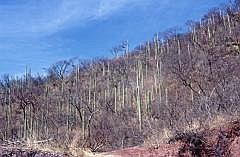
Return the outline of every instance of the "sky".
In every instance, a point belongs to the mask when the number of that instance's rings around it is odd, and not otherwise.
[[[32,73],[36,74],[38,73],[43,74],[47,68],[58,61],[72,58],[89,59],[99,57],[111,57],[112,55],[110,50],[115,46],[119,45],[123,41],[128,40],[131,49],[139,44],[152,39],[155,33],[162,32],[171,28],[186,28],[185,23],[189,20],[197,21],[212,8],[221,6],[227,3],[229,0],[0,0],[0,75],[8,74],[13,75],[20,75],[24,73],[26,66],[31,68]]]

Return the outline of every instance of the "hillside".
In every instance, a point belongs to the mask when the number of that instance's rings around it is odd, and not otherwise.
[[[117,55],[112,59],[98,59],[91,61],[77,61],[71,60],[58,62],[48,69],[48,75],[43,77],[33,77],[29,69],[26,69],[26,75],[21,78],[12,78],[6,75],[2,78],[0,88],[0,142],[18,142],[43,149],[49,148],[67,150],[78,148],[84,148],[100,152],[142,145],[158,145],[167,141],[178,133],[197,132],[217,126],[221,123],[238,118],[240,113],[240,59],[240,13],[238,3],[222,9],[215,9],[202,18],[200,22],[191,22],[190,31],[185,33],[168,32],[156,35],[153,40],[146,43],[129,52],[127,41],[112,51]]]

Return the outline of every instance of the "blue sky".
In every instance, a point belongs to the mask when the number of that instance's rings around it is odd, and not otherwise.
[[[147,40],[150,40],[156,32],[160,32],[173,27],[184,27],[187,20],[199,20],[210,8],[217,7],[229,1],[227,0],[0,0],[0,75],[7,73],[14,75],[18,75],[23,73],[26,66],[31,67],[32,73],[44,73],[43,69],[60,60],[77,57],[81,59],[91,58],[104,56],[111,57],[110,49],[123,41],[128,40],[131,48]]]

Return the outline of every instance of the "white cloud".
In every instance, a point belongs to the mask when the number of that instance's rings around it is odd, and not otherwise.
[[[76,25],[86,24],[88,22],[92,20],[96,20],[106,16],[111,15],[115,12],[134,3],[139,2],[144,0],[96,0],[47,0],[31,0],[20,3],[0,4],[0,17],[1,21],[0,26],[0,36],[7,36],[11,35],[15,36],[19,35],[40,34],[47,34],[59,31],[59,30]]]
[[[121,8],[132,2],[136,1],[134,0],[102,0],[102,2],[101,0],[98,8],[98,13],[97,11],[95,16],[98,17],[104,16]]]

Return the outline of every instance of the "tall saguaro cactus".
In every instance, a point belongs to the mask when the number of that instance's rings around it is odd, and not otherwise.
[[[179,39],[177,43],[178,47],[178,58],[179,66],[181,66],[181,47]]]
[[[229,32],[229,34],[232,34],[232,30],[231,23],[230,15],[228,13],[227,16],[227,21]]]
[[[114,87],[114,110],[116,114],[118,109],[117,106],[117,87]]]
[[[155,54],[154,58],[156,61],[158,54],[159,56],[159,38],[158,33],[157,33],[154,39],[154,48]]]
[[[138,113],[139,127],[139,131],[142,132],[142,110],[141,101],[140,88],[139,83],[141,71],[140,68],[141,70],[141,63],[142,62],[138,61],[138,65],[137,76],[136,81],[137,79],[136,92],[137,92],[136,95],[137,93],[136,97],[137,107]]]

